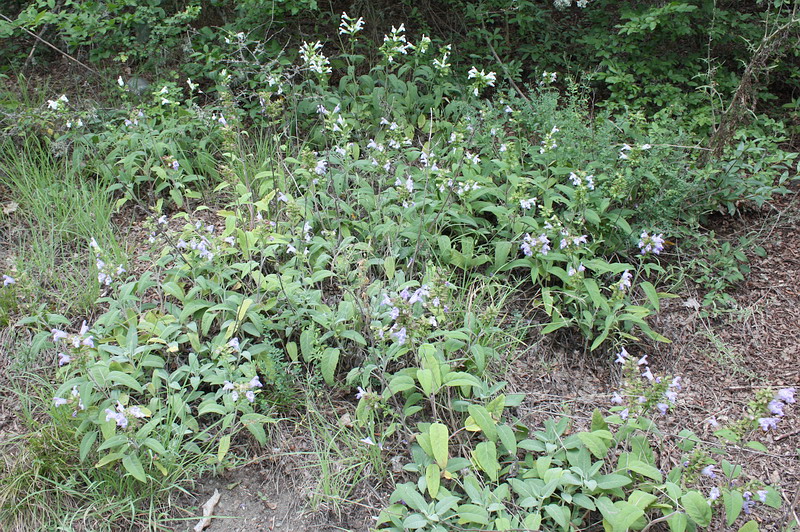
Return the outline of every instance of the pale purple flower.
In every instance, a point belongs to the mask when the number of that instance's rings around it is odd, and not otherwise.
[[[51,332],[53,335],[53,341],[55,342],[59,340],[68,338],[69,334],[63,331],[56,329],[52,329]]]
[[[626,420],[628,418],[629,414],[629,410],[630,409],[626,408],[620,412],[619,411],[619,415],[622,420]]]
[[[716,475],[714,471],[715,467],[712,465],[708,465],[701,470],[701,474],[710,478],[716,478]]]
[[[717,500],[720,496],[721,495],[720,490],[718,487],[714,487],[710,490],[709,495],[709,501],[713,501]]]
[[[776,428],[780,418],[774,417],[768,417],[766,418],[758,418],[758,422],[760,426],[765,432],[770,430]]]
[[[407,331],[405,327],[404,327],[397,331],[392,333],[392,335],[396,340],[399,345],[403,345],[406,342],[407,338]]]
[[[119,427],[124,428],[128,427],[128,420],[126,416],[121,412],[116,412],[110,409],[105,409],[106,417],[106,421],[114,420]]]
[[[623,291],[631,287],[631,283],[632,275],[629,270],[625,270],[621,276],[620,280],[618,284],[618,290]]]
[[[646,365],[647,363],[647,356],[649,355],[645,355],[639,359],[637,363],[637,365],[641,366],[642,365]]]
[[[792,404],[796,402],[794,397],[795,393],[795,388],[793,387],[780,390],[776,393],[776,398],[788,404]]]
[[[230,347],[236,351],[240,351],[240,343],[238,339],[239,338],[233,338],[226,344]]]
[[[390,312],[390,317],[392,320],[396,320],[399,316],[400,312],[399,308],[395,307],[393,307]]]
[[[618,363],[623,364],[626,362],[627,358],[629,355],[625,348],[623,347],[620,352],[616,355],[615,363]]]
[[[315,170],[314,170],[317,175],[323,175],[326,173],[327,169],[327,161],[323,160],[319,160],[316,165]]]
[[[669,390],[664,393],[665,398],[667,398],[671,403],[675,403],[677,398],[677,392],[670,390]]]
[[[140,419],[146,417],[146,414],[141,409],[139,406],[132,406],[127,409],[127,412],[134,417]]]
[[[619,405],[623,404],[623,399],[621,395],[617,392],[614,392],[611,399],[611,403],[614,404]]]
[[[361,386],[357,387],[358,392],[356,395],[356,399],[359,400],[360,400],[367,396],[367,393]]]
[[[250,403],[253,403],[255,399],[255,392],[251,390],[248,390],[245,394],[245,396]]]
[[[16,283],[15,279],[8,275],[4,274],[2,277],[3,281],[3,287]]]
[[[224,384],[223,388],[223,391],[227,391],[232,390],[234,389],[234,385],[231,381],[225,380],[223,384]]]
[[[651,382],[654,380],[654,377],[649,367],[649,365],[641,375]]]
[[[62,406],[68,403],[68,400],[63,398],[58,397],[54,397],[53,402],[54,402],[54,406],[57,407]]]
[[[667,411],[669,407],[669,405],[665,403],[657,403],[656,407],[661,413],[662,414],[666,414]]]
[[[781,401],[776,399],[769,402],[768,407],[769,411],[776,416],[781,417],[784,415],[783,409],[785,404]]]
[[[714,416],[712,416],[706,420],[706,423],[710,425],[713,428],[718,428],[719,426],[719,424]]]
[[[645,255],[651,252],[658,255],[663,250],[664,244],[663,234],[653,235],[649,235],[647,232],[643,231],[640,236],[640,240],[638,246],[642,255]]]
[[[178,161],[176,160],[172,162],[171,167],[175,170],[177,171],[179,169],[180,165]]]
[[[259,377],[258,376],[254,376],[248,384],[249,388],[259,388],[263,387],[263,385],[260,381]]]
[[[674,377],[670,385],[669,384],[670,388],[674,388],[679,391],[681,390],[681,385],[682,377],[678,376],[677,376],[675,377]]]
[[[768,494],[768,490],[758,490],[756,493],[760,502],[762,503],[766,503],[766,499]]]
[[[239,392],[235,390],[234,389],[231,393],[231,397],[233,400],[234,401],[238,401],[239,397]]]
[[[62,366],[71,362],[73,358],[63,352],[59,352],[61,353],[58,353],[58,366]]]

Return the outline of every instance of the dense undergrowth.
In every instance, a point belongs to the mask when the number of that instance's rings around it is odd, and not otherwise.
[[[349,445],[367,481],[394,486],[376,527],[382,530],[644,529],[664,520],[675,532],[705,527],[715,519],[748,531],[758,526],[739,517],[757,504],[780,505],[776,488],[749,477],[726,459],[725,445],[763,446],[751,434],[777,425],[784,407],[794,402],[793,389],[759,392],[742,418],[716,430],[713,444],[690,432],[658,428],[658,419],[679,399],[681,376],[654,376],[645,357],[630,356],[649,341],[669,341],[647,323],[681,276],[707,281],[706,312],[714,312],[728,286],[709,270],[741,275],[745,255],[697,229],[705,216],[763,204],[786,189],[797,156],[780,149],[793,125],[763,114],[737,133],[720,156],[706,159],[703,132],[715,119],[707,93],[676,94],[680,83],[665,88],[635,60],[625,65],[648,81],[642,89],[626,77],[601,77],[610,93],[598,107],[592,88],[569,61],[559,73],[541,70],[520,87],[522,66],[494,57],[473,67],[469,56],[422,34],[412,40],[400,24],[373,45],[362,20],[342,15],[335,56],[320,41],[299,43],[297,52],[284,52],[257,34],[209,27],[194,30],[181,76],[151,64],[155,46],[180,47],[186,26],[202,15],[195,5],[169,11],[159,3],[128,2],[120,13],[97,13],[98,5],[66,2],[60,12],[36,1],[6,31],[52,23],[65,45],[84,50],[94,66],[109,58],[140,66],[152,81],[124,71],[111,77],[102,103],[42,88],[6,88],[1,170],[6,202],[0,221],[10,230],[0,302],[0,325],[19,331],[17,370],[16,392],[24,401],[27,431],[6,443],[6,466],[0,486],[0,520],[14,528],[158,528],[168,522],[175,492],[199,475],[235,466],[244,455],[243,441],[265,453],[274,427],[322,387],[350,390],[355,399]],[[624,378],[610,408],[596,410],[589,431],[572,431],[568,417],[549,420],[544,427],[527,427],[513,415],[523,397],[505,393],[501,369],[527,331],[507,319],[506,302],[525,292],[540,316],[536,334],[569,334],[585,356],[596,354],[620,362]],[[654,13],[626,14],[614,47],[634,47],[645,26],[654,32],[666,17],[689,17],[697,7],[671,3]],[[659,462],[652,449],[675,437],[682,455],[676,467]],[[500,12],[553,17],[557,12],[499,6],[471,38],[479,39]],[[669,257],[674,249],[695,250],[699,259],[682,271]],[[281,2],[280,23],[314,4]],[[392,474],[381,464],[388,455],[402,457],[404,474]],[[133,220],[139,240],[123,237],[119,218]],[[520,62],[544,65],[542,51],[524,50]],[[239,30],[253,13],[253,1],[239,7]],[[699,478],[715,478],[711,492],[701,491]],[[590,3],[587,17],[606,17]],[[679,67],[667,61],[657,67],[668,73]],[[98,27],[76,24],[82,16]]]

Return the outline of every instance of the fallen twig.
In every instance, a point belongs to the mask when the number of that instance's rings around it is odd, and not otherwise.
[[[215,489],[214,494],[202,505],[203,513],[203,518],[193,528],[194,532],[200,532],[210,525],[214,510],[220,499],[221,495],[217,489]]]

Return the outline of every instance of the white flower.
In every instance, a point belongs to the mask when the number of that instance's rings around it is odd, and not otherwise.
[[[346,12],[342,12],[341,21],[340,25],[339,34],[345,35],[353,35],[358,32],[361,31],[364,25],[364,21],[363,17],[360,17],[356,20],[355,20],[348,16]]]
[[[125,84],[123,79],[122,76],[119,76],[117,82],[120,87],[124,87]]]

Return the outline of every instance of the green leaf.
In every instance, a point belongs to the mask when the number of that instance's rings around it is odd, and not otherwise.
[[[705,527],[710,524],[712,513],[711,509],[705,497],[697,491],[692,490],[681,497],[681,503],[690,519],[696,524],[701,527]]]
[[[420,385],[425,396],[430,397],[434,392],[433,372],[429,369],[418,369],[416,373],[416,377]]]
[[[640,287],[642,288],[651,304],[657,312],[660,311],[660,307],[659,298],[658,294],[653,284],[647,281],[645,281],[640,283]]]
[[[429,430],[430,438],[430,442],[433,455],[436,462],[441,469],[446,469],[449,456],[449,433],[448,429],[444,424],[438,423],[432,423]]]
[[[482,385],[479,379],[473,375],[465,372],[448,372],[443,378],[443,384],[449,387],[462,386],[466,385],[480,388]]]
[[[460,524],[474,523],[482,525],[489,525],[489,515],[486,509],[473,504],[465,504],[458,506],[457,513],[459,517],[458,522]]]
[[[316,356],[316,336],[314,328],[309,328],[302,331],[300,338],[300,346],[304,361],[309,362]]]
[[[764,488],[767,492],[765,503],[766,505],[776,509],[781,507],[781,499],[780,495],[777,490],[770,486],[767,486]]]
[[[110,463],[117,461],[123,457],[123,453],[114,452],[116,453],[110,453],[99,460],[95,465],[96,468],[100,468]]]
[[[516,439],[513,428],[505,424],[501,424],[496,427],[499,438],[502,444],[505,448],[508,454],[515,457],[517,450]]]
[[[629,469],[644,476],[652,479],[659,483],[663,482],[663,477],[661,473],[658,469],[639,460],[629,460],[626,466]]]
[[[582,433],[578,433],[578,437],[594,456],[599,459],[603,459],[608,451],[608,446],[606,441],[594,433],[580,432]]]
[[[670,528],[671,532],[685,532],[688,522],[687,515],[681,512],[675,512],[667,521]],[[668,510],[664,510],[665,512]]]
[[[338,348],[331,348],[329,347],[322,353],[321,366],[322,375],[326,383],[333,386],[335,371],[338,363],[340,352]]]
[[[431,498],[435,499],[439,491],[441,476],[441,471],[438,465],[434,464],[429,464],[426,468],[425,476],[428,492]]]
[[[555,504],[551,504],[544,507],[545,512],[559,525],[565,530],[569,527],[571,513],[569,509]]]
[[[733,522],[737,519],[741,512],[743,507],[744,501],[742,494],[737,491],[731,491],[727,489],[723,491],[723,499],[726,515],[727,526],[731,526]]]
[[[131,474],[136,479],[143,483],[146,482],[146,476],[141,462],[136,454],[126,454],[122,460],[123,465],[127,472]]]
[[[760,442],[756,441],[749,441],[745,446],[752,449],[762,452],[768,452],[768,451],[767,447]]]
[[[98,436],[98,431],[92,431],[84,434],[82,438],[81,443],[79,449],[79,461],[82,462],[85,460],[91,450],[92,447],[96,441]]]
[[[228,452],[231,442],[231,434],[225,434],[220,440],[217,456],[217,461],[221,463]]]
[[[478,467],[486,473],[493,482],[496,482],[498,477],[499,464],[497,460],[497,455],[495,443],[490,441],[479,443],[472,452],[473,459]]]
[[[393,376],[389,382],[388,389],[390,396],[397,393],[410,390],[416,388],[413,378],[407,375],[398,375]],[[383,396],[386,396],[385,391]]]
[[[609,427],[602,414],[600,410],[596,408],[593,412],[591,422],[591,431],[601,430],[605,430],[607,431]]]
[[[741,527],[739,528],[738,532],[759,532],[759,527],[757,522],[751,520],[746,523]]]
[[[606,475],[603,475],[596,477],[597,485],[600,489],[609,490],[626,486],[632,482],[631,478],[622,474],[610,474]]]
[[[143,390],[142,386],[130,375],[126,373],[119,371],[110,371],[107,376],[107,380],[115,384],[121,384],[129,388],[137,391],[141,393]]]
[[[482,405],[470,405],[468,408],[469,413],[475,422],[481,429],[486,437],[494,443],[497,439],[497,434],[495,421],[492,418],[488,411]]]
[[[428,525],[428,521],[425,517],[418,513],[412,513],[405,518],[403,522],[403,529],[408,529],[417,530],[424,527]]]

